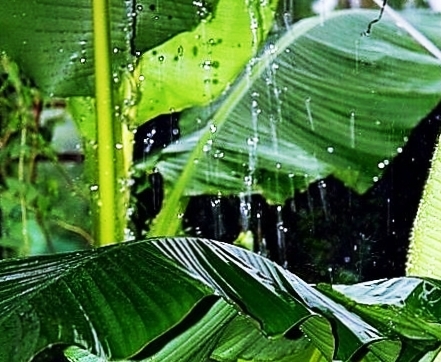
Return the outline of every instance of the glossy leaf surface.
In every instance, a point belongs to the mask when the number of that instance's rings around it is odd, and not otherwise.
[[[93,48],[92,7],[89,0],[42,1],[14,0],[3,3],[0,15],[0,24],[2,28],[0,35],[0,50],[6,52],[20,67],[26,76],[31,78],[44,93],[60,97],[67,96],[85,96],[93,94]],[[117,75],[121,70],[128,71],[128,66],[133,65],[135,52],[144,51],[164,42],[179,33],[193,29],[201,21],[214,15],[218,0],[205,1],[200,3],[189,0],[157,1],[152,2],[144,0],[132,1],[111,0],[109,6],[114,69]]]
[[[323,23],[320,17],[307,19],[294,24],[290,30],[267,43],[262,53],[253,60],[224,98],[208,107],[191,110],[183,115],[180,125],[183,136],[178,144],[171,145],[162,152],[156,165],[170,183],[178,178],[184,195],[249,192],[261,192],[272,202],[281,203],[297,189],[303,189],[311,182],[332,174],[357,191],[364,192],[373,184],[390,161],[403,147],[411,130],[440,100],[441,87],[440,60],[436,59],[387,16],[377,24],[370,38],[360,35],[377,13],[370,11],[341,11],[331,15]],[[438,33],[441,22],[441,16],[424,12],[412,16],[412,23],[423,32],[440,47],[441,43]]]
[[[382,328],[391,315],[382,315],[372,310],[359,310],[353,307],[364,302],[356,299],[359,291],[349,292],[340,305],[292,274],[264,258],[233,246],[201,239],[182,239],[158,239],[120,244],[88,251],[0,262],[0,342],[3,347],[0,353],[0,360],[25,361],[44,348],[55,343],[81,346],[97,357],[118,359],[134,357],[145,360],[168,360],[193,361],[211,357],[223,361],[246,359],[286,361],[321,356],[343,360],[366,355],[369,361],[412,361],[416,354],[440,345],[437,335],[426,345],[419,343],[420,349],[407,350],[398,360],[402,339],[404,349],[426,332],[417,328],[407,329],[399,325],[392,331]],[[402,285],[377,283],[378,303],[371,297],[373,309],[388,303],[394,303],[397,295],[402,295],[402,304],[411,311],[418,312],[423,305],[425,299],[412,298],[412,293],[419,294],[417,279],[401,279],[409,284],[408,293],[400,294]],[[422,329],[429,322],[435,330],[439,324],[438,316],[419,314]],[[432,282],[430,291],[436,296],[441,290]],[[73,355],[87,357],[83,352],[75,350]],[[434,299],[427,299],[429,303],[439,303]],[[334,299],[336,293],[327,291]]]

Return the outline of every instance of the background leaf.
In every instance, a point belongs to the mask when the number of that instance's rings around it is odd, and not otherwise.
[[[94,94],[93,75],[93,51],[92,8],[89,1],[81,0],[47,1],[26,1],[10,1],[3,4],[0,19],[2,30],[0,34],[0,50],[5,52],[18,63],[23,73],[32,79],[45,94],[59,97],[74,96],[86,96]],[[180,32],[190,30],[207,17],[201,15],[202,8],[208,8],[211,15],[215,10],[218,0],[196,2],[189,0],[178,0],[170,1],[160,0],[152,2],[147,0],[125,1],[111,0],[110,5],[113,56],[112,59],[114,70],[117,74],[134,62],[135,51],[143,51],[163,42]]]
[[[393,157],[400,151],[413,127],[439,102],[441,89],[440,62],[429,54],[393,22],[385,16],[370,37],[360,36],[367,24],[376,16],[377,12],[356,10],[333,13],[323,24],[320,17],[306,19],[297,23],[278,38],[268,41],[262,53],[253,60],[224,98],[215,104],[185,112],[180,122],[182,137],[179,142],[166,148],[155,165],[170,184],[180,175],[187,175],[179,182],[185,185],[184,195],[250,192],[261,192],[273,203],[281,203],[297,189],[302,190],[311,182],[331,174],[361,193],[372,185]],[[414,25],[425,24],[421,30],[439,46],[441,42],[436,35],[441,22],[441,17],[427,12],[420,12],[412,18]]]
[[[214,16],[207,21],[203,21],[191,32],[182,33],[142,55],[139,61],[134,77],[138,84],[140,98],[137,107],[137,125],[141,124],[161,114],[176,112],[191,106],[204,105],[217,98],[234,80],[249,60],[256,52],[265,39],[272,26],[277,0],[273,0],[265,2],[255,1],[238,1],[220,0]]]

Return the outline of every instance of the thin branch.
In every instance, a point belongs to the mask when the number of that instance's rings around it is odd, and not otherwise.
[[[405,19],[396,11],[388,5],[386,3],[379,16],[384,12],[391,17],[400,28],[405,30],[413,39],[422,46],[431,54],[437,59],[441,61],[441,50],[430,40],[410,23]],[[383,0],[373,0],[378,6],[382,7],[382,3]]]

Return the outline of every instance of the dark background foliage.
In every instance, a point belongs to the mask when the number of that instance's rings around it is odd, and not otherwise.
[[[405,261],[411,229],[428,171],[431,157],[439,130],[441,115],[440,104],[414,129],[402,151],[386,169],[382,178],[364,195],[360,195],[347,188],[339,181],[331,177],[312,184],[305,192],[296,194],[282,206],[270,205],[259,195],[252,195],[248,228],[258,243],[254,251],[266,252],[269,258],[287,266],[289,270],[297,274],[309,282],[353,282],[400,276],[404,275]],[[232,243],[243,229],[243,212],[240,199],[236,196],[222,197],[215,195],[192,197],[184,217],[184,228],[191,235],[210,238]],[[178,139],[179,135],[179,114],[162,116],[139,128],[136,135],[135,160],[141,160],[153,152]],[[138,179],[138,186],[149,180],[151,186],[136,194],[137,206],[134,220],[139,235],[159,209],[163,196],[161,176],[153,172],[147,179]]]

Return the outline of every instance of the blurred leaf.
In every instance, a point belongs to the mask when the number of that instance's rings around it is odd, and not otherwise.
[[[343,305],[336,303],[292,274],[268,260],[248,251],[226,244],[200,239],[157,239],[119,244],[94,250],[0,262],[0,342],[3,347],[0,351],[0,360],[11,361],[27,360],[47,346],[60,343],[79,346],[99,358],[117,359],[134,357],[145,360],[196,361],[211,358],[221,361],[234,361],[240,359],[260,361],[309,360],[313,358],[339,359],[346,361],[365,356],[368,361],[395,361],[400,354],[401,338],[405,348],[416,341],[426,352],[440,345],[437,336],[426,345],[420,341],[428,322],[434,330],[440,319],[431,320],[431,314],[423,313],[418,315],[419,325],[410,331],[397,328],[392,331],[382,328],[391,316],[375,313],[375,309],[389,302],[394,302],[402,290],[403,283],[409,283],[402,300],[408,310],[418,314],[423,304],[417,303],[420,290],[416,279],[402,279],[402,283],[376,284],[379,291],[378,303],[371,297],[373,310],[355,309],[357,302],[347,303],[348,297],[341,298]],[[412,361],[419,349],[410,354],[408,349],[405,358],[400,357],[399,361]],[[440,299],[426,299],[437,310]],[[430,289],[435,298],[440,290]],[[326,290],[334,299],[336,293]],[[382,290],[389,290],[387,295],[382,294]]]
[[[183,114],[180,123],[182,137],[179,142],[164,149],[155,165],[174,189],[178,183],[180,195],[195,195],[218,192],[235,194],[246,191],[261,192],[272,202],[281,203],[297,189],[303,190],[310,182],[332,174],[349,186],[361,193],[369,188],[405,143],[410,132],[421,119],[431,111],[440,100],[441,89],[440,62],[429,54],[386,15],[369,38],[361,36],[368,23],[377,16],[376,12],[359,10],[334,12],[323,22],[320,17],[310,18],[294,24],[291,29],[277,39],[269,40],[260,55],[253,60],[222,100],[203,108],[193,109]],[[438,34],[441,23],[441,16],[422,11],[414,13],[411,20],[422,31],[440,47],[441,39]]]

